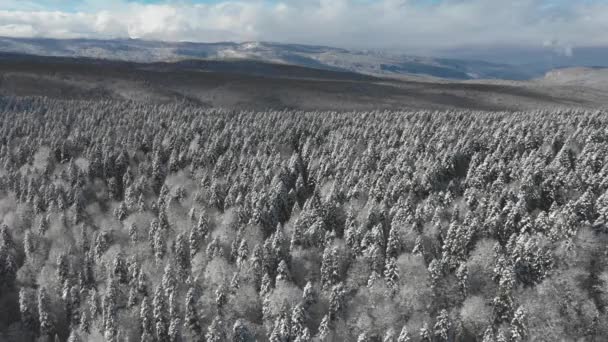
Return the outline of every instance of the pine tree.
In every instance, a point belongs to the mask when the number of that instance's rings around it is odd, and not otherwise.
[[[220,285],[217,289],[215,293],[215,297],[216,305],[219,311],[227,304],[228,298],[228,292],[225,285]]]
[[[303,301],[305,308],[308,308],[317,302],[317,296],[313,287],[312,282],[308,281],[305,286],[303,290]]]
[[[80,228],[80,242],[82,251],[87,255],[90,251],[90,243],[89,239],[87,226],[81,223]]]
[[[399,276],[395,258],[389,258],[385,265],[384,276],[386,282],[389,289],[389,293],[391,296],[395,294],[398,288]]]
[[[288,337],[283,336],[281,332],[280,325],[280,321],[275,321],[274,326],[269,337],[269,342],[283,342],[287,341]]]
[[[345,295],[344,287],[342,283],[340,283],[334,286],[333,285],[331,292],[329,302],[329,316],[332,321],[335,320],[343,308],[343,304]]]
[[[80,342],[81,340],[76,331],[72,330],[68,338],[67,342]]]
[[[165,266],[163,275],[162,280],[162,286],[165,290],[165,294],[167,297],[171,294],[175,292],[178,285],[178,282],[176,277],[175,274],[173,265],[171,263],[167,263]]]
[[[80,310],[81,300],[80,295],[82,292],[82,290],[78,284],[70,285],[70,282],[66,282],[64,286],[64,292],[63,297],[65,304],[67,321],[69,322],[70,326],[78,326],[80,318]]]
[[[250,264],[251,272],[256,289],[260,290],[261,283],[263,276],[263,253],[262,248],[259,244],[254,247],[253,254],[250,260]]]
[[[108,287],[105,294],[103,298],[102,306],[103,314],[103,326],[104,338],[108,341],[116,341],[118,333],[117,318],[117,313],[118,299],[119,293],[118,284],[116,279],[110,276]]]
[[[222,257],[224,256],[224,252],[222,247],[220,241],[219,237],[215,237],[208,245],[206,251],[206,253],[209,258]]]
[[[109,232],[105,231],[101,231],[97,236],[95,243],[94,252],[95,250],[95,258],[100,259],[103,254],[107,251],[112,243],[112,238]]]
[[[496,342],[508,342],[507,336],[506,338],[504,331],[503,333],[502,329],[501,331],[499,331],[496,337]]]
[[[389,257],[395,258],[400,254],[402,247],[398,231],[398,227],[394,225],[391,225],[391,229],[390,229],[387,243],[386,252],[386,256]]]
[[[237,266],[242,267],[244,266],[249,256],[249,250],[248,246],[247,241],[243,239],[240,243],[238,248],[237,257],[237,261],[236,259]]]
[[[424,256],[424,248],[423,241],[421,236],[418,236],[415,242],[414,249],[413,247],[412,254],[416,255],[420,255]]]
[[[354,218],[348,218],[347,221],[346,229],[344,233],[344,237],[346,241],[346,244],[352,252],[356,255],[358,255],[360,251],[360,243],[361,245],[360,233],[355,221]]]
[[[200,249],[203,240],[199,232],[196,228],[194,228],[190,230],[190,232],[188,241],[189,243],[189,247],[190,257],[193,258]]]
[[[115,217],[120,221],[122,221],[126,219],[128,215],[128,209],[126,204],[123,200],[123,202],[120,202],[119,206],[115,209],[114,214]]]
[[[191,208],[188,213],[188,216],[191,222],[194,223],[198,221],[196,219],[197,215],[197,211],[195,207],[191,207]]]
[[[426,321],[419,331],[420,339],[421,342],[432,342],[431,334],[428,327],[428,323],[427,325]]]
[[[449,340],[449,336],[451,325],[447,311],[443,309],[436,318],[436,322],[434,328],[434,334],[437,341],[443,341],[447,342]]]
[[[140,193],[140,194],[137,201],[137,209],[139,213],[142,213],[146,211],[147,210],[146,203],[144,199],[144,197],[142,193]]]
[[[36,309],[35,307],[34,300],[31,295],[31,293],[24,288],[21,288],[19,292],[19,307],[21,315],[21,321],[27,331],[33,331],[37,329]]]
[[[205,240],[207,237],[210,231],[210,226],[209,222],[207,218],[204,214],[200,214],[198,222],[196,226],[196,230],[201,240]]]
[[[127,307],[132,308],[134,308],[138,303],[138,295],[137,290],[135,287],[131,287],[129,290],[128,298],[127,303]]]
[[[139,234],[137,225],[134,222],[129,225],[129,232],[128,230],[129,237],[132,243],[134,244],[138,242],[139,240]]]
[[[43,287],[38,288],[38,315],[40,327],[40,335],[49,339],[55,334],[55,327],[53,319],[51,315],[50,306],[50,300],[48,297],[47,290]]]
[[[170,323],[168,333],[169,341],[172,342],[177,342],[181,341],[181,336],[180,327],[181,323],[180,318],[176,316],[170,320]]]
[[[411,337],[408,330],[406,326],[404,325],[398,337],[397,342],[411,342]]]
[[[395,332],[393,328],[389,328],[384,335],[382,342],[395,342]]]
[[[456,272],[456,276],[458,280],[459,284],[459,287],[463,298],[467,298],[468,282],[468,268],[466,264],[467,263],[461,263]]]
[[[525,341],[528,335],[527,330],[527,326],[526,322],[527,318],[526,315],[526,311],[520,305],[515,312],[511,321],[511,333],[513,341]]]
[[[158,212],[158,216],[159,228],[161,231],[166,233],[170,231],[171,225],[170,227],[169,219],[167,214],[167,210],[164,206],[160,205],[159,204]],[[166,189],[167,193],[170,190]],[[160,198],[158,199],[163,198],[165,197],[159,197]],[[162,188],[165,189],[165,187]]]
[[[63,253],[58,256],[57,261],[57,266],[56,273],[60,283],[62,284],[68,279],[69,275],[69,263],[68,256]]]
[[[286,307],[283,307],[279,316],[278,319],[277,325],[276,325],[278,329],[279,335],[283,341],[289,341],[292,334],[292,328],[290,315],[288,314],[287,309]]]
[[[499,289],[499,292],[492,302],[493,310],[493,320],[495,324],[500,324],[501,322],[508,321],[512,315],[513,309],[513,303],[510,291]]]
[[[240,287],[240,277],[238,272],[235,272],[230,282],[229,289],[230,287],[230,292],[231,294],[235,294]]]
[[[11,235],[9,227],[5,224],[0,225],[0,247],[1,247],[5,250],[12,253],[15,249],[16,245]]]
[[[492,329],[492,327],[488,327],[484,332],[484,334],[482,338],[482,342],[495,342],[495,339],[494,332]]]
[[[202,336],[202,329],[200,325],[199,320],[198,314],[196,306],[197,302],[195,294],[196,292],[195,288],[190,288],[187,293],[186,297],[185,310],[185,317],[184,324],[186,328],[190,333],[194,340],[200,337],[198,336]]]
[[[153,314],[155,326],[156,336],[158,340],[163,341],[168,340],[168,332],[169,324],[167,314],[168,314],[167,309],[165,294],[165,290],[160,286],[156,290],[154,295],[153,304]]]
[[[302,230],[301,225],[297,224],[295,224],[293,228],[292,235],[290,239],[290,244],[289,248],[290,252],[292,252],[298,247],[302,245],[304,241],[304,233]],[[293,213],[291,217],[295,217]]]
[[[322,288],[325,289],[331,288],[339,279],[339,266],[338,253],[336,248],[328,245],[325,249],[323,255],[321,269],[321,278]]]
[[[176,247],[175,251],[175,255],[177,263],[179,270],[178,274],[179,274],[181,279],[185,279],[189,275],[191,262],[190,257],[191,257],[190,252],[189,245],[184,234],[182,233],[177,236],[175,243]]]
[[[154,155],[152,167],[152,187],[155,193],[160,193],[161,188],[163,185],[166,176],[162,159],[161,154],[159,150],[157,150]]]
[[[260,296],[263,297],[270,293],[271,292],[273,287],[271,278],[270,277],[268,273],[265,273],[262,279],[260,287]]]
[[[155,258],[157,262],[161,262],[163,259],[167,251],[166,250],[167,248],[166,243],[166,239],[165,235],[161,229],[159,229],[154,233],[153,240],[153,249]]]
[[[443,275],[443,271],[442,269],[441,262],[436,259],[433,259],[429,265],[428,267],[428,271],[430,275],[431,281],[431,287],[434,289]]]
[[[14,286],[14,282],[18,271],[18,266],[15,257],[16,252],[8,248],[7,245],[0,245],[0,284],[9,287]]]
[[[42,214],[38,228],[38,231],[39,235],[44,236],[47,231],[49,227],[49,217]]]
[[[362,332],[362,333],[358,335],[357,342],[371,342],[371,340],[369,336],[366,332]]]
[[[286,263],[285,260],[281,260],[277,268],[277,272],[276,281],[289,281],[291,280],[291,276],[289,270],[289,268]]]
[[[601,224],[608,225],[608,190],[607,190],[603,192],[603,194],[598,197],[596,201],[597,218],[595,222],[595,225]]]
[[[322,319],[318,329],[320,342],[321,341],[326,341],[328,338],[331,332],[331,322],[330,317],[327,313]]]
[[[306,310],[302,304],[297,304],[294,308],[291,315],[291,335],[293,339],[295,339],[303,334],[306,328],[307,316]]]
[[[97,292],[94,288],[89,290],[89,295],[88,304],[90,315],[89,319],[93,320],[96,319],[99,314],[100,310],[99,300]]]
[[[25,255],[27,260],[34,262],[36,255],[36,239],[34,235],[31,230],[27,230],[25,233],[23,241]]]
[[[146,275],[143,271],[140,271],[137,276],[136,285],[137,291],[141,294],[145,296],[149,295],[148,294],[147,276]]]
[[[154,334],[154,320],[153,313],[149,298],[147,296],[142,299],[140,311],[140,315],[141,329],[142,335],[141,333],[141,342],[148,341],[152,341]]]
[[[86,310],[85,310],[81,312],[81,314],[79,324],[79,328],[82,332],[87,334],[90,333],[91,323],[90,316],[90,312]]]
[[[247,327],[245,323],[242,319],[237,319],[233,326],[232,333],[232,342],[252,342],[255,340],[254,338]]]
[[[293,342],[310,342],[312,341],[312,337],[308,328],[304,328],[303,332],[294,338]]]
[[[126,284],[128,280],[128,270],[124,256],[120,253],[115,256],[115,257],[113,261],[112,268],[112,272],[117,281],[122,284]]]
[[[207,331],[206,336],[206,342],[224,342],[227,340],[226,335],[223,324],[224,324],[220,316],[218,314],[213,320]]]

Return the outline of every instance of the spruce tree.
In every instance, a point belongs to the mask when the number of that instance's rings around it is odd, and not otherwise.
[[[190,332],[190,336],[195,340],[200,339],[202,335],[202,329],[199,320],[197,305],[196,290],[192,286],[188,291],[186,295],[185,311],[185,315],[184,324],[186,329]]]
[[[50,339],[54,336],[55,332],[55,326],[53,318],[51,315],[50,306],[51,304],[45,287],[40,287],[38,290],[38,315],[40,331],[40,335],[45,338]]]

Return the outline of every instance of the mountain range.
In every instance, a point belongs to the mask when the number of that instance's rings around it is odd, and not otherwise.
[[[88,39],[76,39],[62,40],[39,38],[16,38],[0,37],[0,52],[62,57],[83,57],[127,61],[143,63],[162,62],[171,62],[187,60],[249,60],[270,63],[287,64],[310,68],[334,71],[346,71],[386,77],[414,76],[460,80],[489,79],[524,80],[540,76],[544,73],[538,70],[504,63],[495,63],[473,59],[422,57],[392,52],[336,48],[332,47],[258,42],[233,43],[229,42],[213,43],[166,42],[131,39],[98,40]]]

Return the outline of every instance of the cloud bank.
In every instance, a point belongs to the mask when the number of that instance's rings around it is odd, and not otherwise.
[[[74,2],[72,7],[52,7],[61,1],[43,4],[33,1],[0,0],[0,35],[22,37],[80,38],[139,38],[159,40],[208,42],[227,41],[264,41],[291,42],[363,48],[445,48],[470,45],[525,45],[540,46],[550,44],[574,46],[604,45],[608,43],[608,1],[509,0],[447,0],[430,2],[430,0],[288,0],[280,2],[258,1],[222,1],[206,4],[187,2],[173,2],[146,4],[117,0]]]

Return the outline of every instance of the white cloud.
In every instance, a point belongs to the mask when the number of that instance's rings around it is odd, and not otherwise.
[[[599,45],[608,44],[608,1],[574,1],[560,5],[547,6],[547,0],[446,0],[436,5],[421,5],[419,0],[380,0],[372,1],[350,0],[286,0],[276,3],[255,0],[225,1],[207,5],[178,2],[145,5],[121,0],[100,1],[90,0],[78,7],[79,12],[48,11],[35,6],[35,2],[22,2],[22,7],[14,0],[0,0],[0,18],[0,35],[13,36],[39,36],[61,38],[84,37],[102,38],[117,37],[131,37],[166,40],[213,41],[241,41],[256,40],[305,43],[352,47],[395,48],[438,48],[454,46],[494,44],[541,45],[545,42],[559,41],[562,46]]]
[[[0,36],[26,37],[30,37],[36,34],[35,29],[31,25],[17,24],[7,24],[5,25],[0,25]]]

